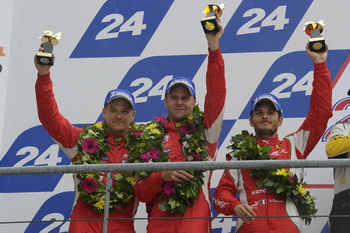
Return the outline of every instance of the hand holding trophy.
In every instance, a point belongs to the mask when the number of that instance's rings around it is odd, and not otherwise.
[[[323,52],[326,50],[325,39],[321,34],[325,25],[323,22],[323,20],[322,20],[318,22],[309,22],[305,23],[305,27],[304,29],[306,34],[310,36],[309,41],[309,47],[310,51],[317,52]]]
[[[203,13],[206,14],[206,17],[201,19],[201,23],[204,31],[206,34],[209,33],[215,33],[219,31],[220,31],[219,24],[215,13],[217,13],[218,17],[222,17],[221,16],[225,7],[225,5],[224,3],[219,5],[213,4],[207,5],[204,10]]]
[[[54,61],[53,60],[53,53],[52,55],[53,50],[53,46],[57,45],[58,44],[60,39],[61,39],[61,32],[59,32],[55,34],[54,35],[52,31],[44,31],[44,34],[38,38],[42,41],[42,46],[44,50],[43,52],[39,51],[37,54],[37,60],[38,64],[42,65],[46,65],[53,66]]]

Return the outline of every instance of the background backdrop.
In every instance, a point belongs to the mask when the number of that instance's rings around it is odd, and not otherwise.
[[[156,114],[166,114],[163,104],[164,86],[171,77],[180,75],[193,79],[197,86],[197,99],[202,108],[205,92],[205,75],[207,64],[207,43],[200,24],[204,7],[213,1],[159,0],[62,0],[58,1],[48,0],[0,0],[0,167],[67,165],[71,162],[52,140],[38,121],[34,89],[37,74],[32,60],[40,45],[39,37],[46,30],[62,33],[62,40],[54,49],[56,60],[51,72],[56,96],[61,113],[73,124],[80,125],[93,123],[99,119],[105,96],[108,91],[117,87],[131,90],[136,98],[137,122],[149,121]],[[256,93],[270,92],[280,97],[284,111],[284,123],[279,132],[280,137],[297,130],[307,113],[311,88],[313,64],[304,52],[308,37],[302,30],[305,22],[324,20],[326,26],[323,33],[330,48],[328,61],[333,87],[334,116],[329,123],[329,127],[337,121],[349,118],[348,108],[350,100],[346,93],[349,88],[349,35],[348,31],[350,2],[346,0],[329,1],[323,0],[228,0],[221,20],[225,31],[220,43],[226,66],[227,96],[225,117],[220,142],[218,161],[224,161],[230,137],[244,129],[254,132],[248,122],[248,109],[250,100]],[[0,177],[0,222],[33,220],[68,219],[72,208],[73,194],[72,174],[43,175]],[[315,197],[319,215],[329,215],[333,194],[332,168],[306,169],[306,180],[312,193]],[[67,232],[69,223],[0,224],[0,232]],[[235,220],[230,218],[225,219],[213,211],[213,233],[234,232]],[[303,232],[329,232],[326,218],[317,218],[308,226],[303,226]],[[308,159],[326,159],[324,136]],[[212,190],[214,190],[223,171],[218,170],[213,173]],[[146,220],[138,220],[135,224],[138,232],[145,232]],[[138,211],[137,217],[146,217],[143,204]]]

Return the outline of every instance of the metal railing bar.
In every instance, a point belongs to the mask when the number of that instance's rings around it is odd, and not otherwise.
[[[116,221],[129,220],[160,220],[181,219],[213,219],[232,218],[236,219],[239,217],[235,216],[222,216],[218,217],[167,217],[149,218],[145,217],[131,218],[109,218],[106,220],[111,221],[118,220]],[[8,221],[0,222],[0,226],[2,224],[10,224],[29,223],[37,223],[58,222],[62,222],[83,221],[101,221],[104,219],[75,219],[73,220],[67,219],[63,220],[52,220],[30,221]],[[249,216],[243,216],[240,218],[293,218],[310,217],[306,215],[301,216],[297,215],[298,216],[253,216],[255,217]],[[336,218],[349,218],[350,216],[350,215],[316,215],[314,216],[310,216],[313,218],[327,218],[331,217]]]
[[[281,168],[313,168],[350,167],[350,160],[346,159],[332,159],[328,160],[268,160],[236,161],[212,162],[175,162],[153,163],[141,163],[103,164],[78,165],[44,166],[16,167],[0,167],[0,175],[20,175],[43,174],[74,173],[95,173],[103,171],[105,172],[148,171],[184,170],[209,170],[232,169],[258,169]]]

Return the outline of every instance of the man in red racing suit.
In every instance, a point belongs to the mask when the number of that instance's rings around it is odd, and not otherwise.
[[[309,154],[317,144],[327,126],[328,121],[332,115],[332,111],[330,74],[326,66],[327,51],[322,53],[311,52],[307,47],[307,55],[314,61],[314,74],[313,89],[310,100],[310,109],[306,118],[297,131],[288,135],[281,140],[278,139],[277,131],[278,127],[282,125],[282,111],[280,107],[278,98],[268,93],[262,94],[252,101],[250,123],[254,128],[258,144],[271,146],[270,156],[280,160],[289,160],[306,159]],[[254,216],[295,216],[299,215],[294,202],[280,198],[278,194],[264,189],[259,189],[256,184],[257,178],[250,175],[250,169],[233,169],[229,170],[225,170],[214,195],[214,207],[217,212],[227,215],[248,216],[252,218],[239,218],[236,227],[236,232],[273,233],[293,233],[300,232],[300,218],[254,218]],[[302,169],[290,169],[290,171],[297,174],[300,179]],[[228,155],[228,159],[233,160],[232,156]],[[239,194],[239,198],[236,198],[236,194]]]
[[[77,144],[79,135],[83,129],[72,126],[70,122],[60,114],[53,92],[53,86],[50,75],[50,66],[44,65],[38,65],[35,58],[35,64],[38,71],[38,78],[35,86],[38,112],[39,118],[42,124],[55,141],[73,162],[77,153]],[[126,141],[124,136],[130,123],[135,118],[134,103],[132,94],[124,90],[117,89],[109,92],[106,98],[103,114],[107,125],[108,130],[107,142],[110,146],[110,152],[103,156],[103,163],[121,163],[127,159],[128,150],[125,146]],[[76,187],[75,188],[75,199],[73,211],[72,210],[71,220],[80,220],[89,219],[94,221],[70,221],[69,233],[101,233],[103,226],[103,214],[95,213],[91,205],[83,201],[80,197]],[[109,215],[109,218],[132,218],[136,211],[138,204],[136,199],[133,196],[129,201],[126,207],[120,209],[116,207],[113,213]],[[118,232],[135,233],[134,225],[132,220],[108,221],[108,232]],[[106,177],[107,173],[101,173],[102,182],[106,183]],[[75,174],[74,176],[76,185],[78,185],[78,181]]]
[[[150,219],[147,228],[147,232],[166,233],[191,233],[195,232],[204,233],[211,232],[211,221],[209,217],[211,216],[209,196],[210,182],[211,171],[204,172],[204,183],[197,199],[195,199],[193,206],[188,206],[184,214],[178,213],[172,213],[160,210],[157,204],[161,201],[157,198],[163,191],[163,184],[167,181],[179,181],[191,179],[191,177],[187,171],[162,171],[160,172],[153,172],[150,176],[143,180],[139,180],[135,185],[135,193],[137,198],[142,202],[146,202],[147,211],[150,218],[178,217],[180,219]],[[222,125],[226,92],[224,69],[224,61],[219,48],[218,42],[223,32],[222,26],[221,31],[216,34],[206,34],[209,47],[208,66],[206,78],[207,93],[206,94],[204,108],[204,135],[208,149],[210,160],[215,160],[217,151],[218,141]],[[180,137],[180,132],[176,122],[179,122],[188,116],[195,106],[195,90],[194,85],[190,79],[176,77],[169,82],[164,101],[168,111],[168,119],[170,122],[163,124],[166,131],[164,138],[164,151],[168,151],[168,157],[171,162],[182,162],[184,157],[182,145],[179,141]],[[178,85],[172,85],[173,81]]]

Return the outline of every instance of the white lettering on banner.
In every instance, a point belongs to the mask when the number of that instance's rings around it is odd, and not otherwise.
[[[167,83],[173,78],[173,75],[169,75],[167,76],[166,76],[159,82],[155,85],[154,86],[149,92],[149,96],[161,96],[161,100],[163,100],[165,96],[165,91]]]
[[[221,231],[222,233],[226,233],[233,232],[232,229],[236,225],[236,221],[232,218],[228,218],[224,215],[222,214],[220,214],[213,219],[211,223],[212,225],[212,229],[221,229]]]
[[[133,93],[133,94],[135,98],[135,103],[140,103],[147,102],[148,96],[144,97],[139,97],[139,95],[140,95],[148,90],[152,87],[152,80],[148,78],[140,78],[135,80],[129,85],[132,87],[139,86],[142,84],[143,84],[139,89],[134,92]]]
[[[165,76],[162,80],[152,87],[153,83],[153,81],[149,78],[144,77],[134,80],[130,85],[131,87],[140,86],[141,86],[138,90],[134,91],[133,94],[135,98],[135,103],[140,103],[147,102],[148,98],[148,96],[161,96],[161,100],[163,100],[165,96],[165,90],[167,83],[171,80],[173,76],[169,75],[170,76]],[[140,95],[144,93],[149,90],[148,95],[144,97],[139,97]]]
[[[286,17],[286,13],[287,7],[288,6],[284,5],[278,7],[269,15],[264,19],[264,18],[266,14],[264,9],[258,8],[253,8],[249,10],[244,13],[243,17],[250,17],[254,15],[256,16],[246,23],[237,31],[237,35],[242,35],[246,34],[259,33],[262,26],[263,27],[274,26],[274,30],[282,30],[284,29],[284,25],[289,23],[289,19],[287,18]],[[261,25],[261,27],[251,27],[254,25],[262,20]]]
[[[266,193],[266,189],[257,189],[259,190],[255,190],[251,192],[252,195],[261,194],[262,193]]]
[[[62,214],[58,213],[51,213],[47,215],[41,220],[45,221],[60,220],[64,219],[64,216]],[[40,231],[40,233],[48,233],[52,230],[56,228],[61,225],[61,222],[59,221],[57,222],[53,222],[49,225]]]
[[[59,147],[57,144],[53,144],[46,150],[40,155],[38,157],[39,151],[39,149],[33,146],[29,146],[21,148],[16,154],[16,156],[19,156],[28,155],[14,165],[14,167],[21,167],[25,165],[30,161],[35,159],[34,164],[35,166],[44,165],[50,166],[54,166],[61,162],[62,162],[62,158],[58,156],[59,152]]]
[[[113,22],[99,32],[96,36],[95,40],[101,40],[105,39],[118,38],[119,34],[119,32],[126,32],[131,31],[133,36],[141,35],[142,31],[142,30],[146,29],[147,25],[148,24],[143,24],[144,12],[145,11],[139,11],[141,12],[137,12],[131,17],[123,24],[124,20],[123,16],[119,14],[110,14],[106,16],[102,19],[102,23]],[[117,32],[110,32],[119,27],[120,25],[120,30]]]
[[[305,91],[305,95],[310,95],[312,91],[312,81],[313,77],[312,73],[314,72],[310,72],[302,78],[297,82],[296,81],[296,77],[294,74],[290,73],[285,73],[277,75],[273,80],[273,82],[280,82],[284,80],[286,81],[270,92],[275,95],[279,98],[290,98],[292,92]],[[292,91],[290,92],[282,92],[285,90],[290,87],[291,85],[292,87]]]

